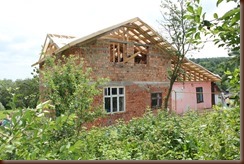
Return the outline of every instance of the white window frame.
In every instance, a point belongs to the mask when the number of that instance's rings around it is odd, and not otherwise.
[[[125,100],[126,99],[125,96],[125,87],[121,86],[111,86],[107,87],[104,87],[103,90],[103,107],[106,111],[108,115],[109,114],[114,113],[118,113],[125,112],[126,111]],[[105,98],[110,98],[110,106],[111,108],[109,113],[107,110],[107,109],[105,109],[105,102]],[[121,97],[125,98],[124,99],[123,105],[124,109],[123,111],[119,111],[119,107],[120,105],[119,98]],[[117,99],[117,111],[114,112],[113,109],[113,98],[116,97]],[[108,88],[110,88],[110,93],[109,95],[105,95],[105,90],[106,88],[108,92]],[[117,89],[117,94],[112,94],[112,89],[116,89],[115,88]],[[123,94],[120,94],[119,91],[120,88],[124,89],[123,90]]]

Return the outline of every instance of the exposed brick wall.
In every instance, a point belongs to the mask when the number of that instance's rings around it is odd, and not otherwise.
[[[104,126],[109,125],[115,123],[115,120],[120,118],[126,121],[128,121],[134,117],[141,117],[145,112],[147,108],[151,106],[151,92],[162,92],[163,100],[166,95],[168,88],[167,70],[170,66],[170,60],[158,48],[151,46],[149,48],[148,60],[147,64],[135,64],[131,61],[125,64],[121,63],[116,63],[110,62],[110,42],[106,40],[97,40],[92,42],[80,45],[79,44],[70,48],[63,52],[64,55],[69,55],[71,54],[80,56],[84,61],[84,68],[89,67],[93,68],[93,72],[92,76],[94,79],[103,77],[104,78],[109,78],[113,82],[124,82],[125,91],[125,95],[126,103],[125,105],[126,111],[121,113],[109,114],[104,118],[100,118],[92,123],[85,125],[89,127],[93,125],[100,126],[98,125]],[[94,104],[103,104],[103,94],[95,98]],[[128,43],[127,48],[128,46],[127,52],[132,52],[131,47]],[[160,83],[155,84],[152,82],[158,82]],[[166,82],[164,84],[160,82]],[[135,83],[140,82],[142,83]]]
[[[166,96],[167,91],[168,89],[167,85],[163,84],[152,85],[148,84],[139,84],[141,85],[135,84],[131,84],[133,85],[126,85],[125,88],[125,97],[126,101],[125,105],[126,109],[125,112],[121,112],[112,114],[108,114],[103,118],[99,118],[94,121],[94,122],[86,124],[86,125],[89,129],[92,126],[107,126],[116,123],[117,118],[118,119],[122,119],[126,122],[132,119],[133,118],[141,117],[145,113],[146,109],[151,107],[151,93],[156,92],[162,92],[162,97]],[[95,101],[94,104],[102,104],[103,102],[103,95],[102,95],[95,97]],[[156,109],[159,110],[161,109]]]
[[[112,81],[168,81],[166,76],[167,70],[170,66],[170,60],[166,58],[164,54],[158,49],[150,46],[149,50],[148,63],[146,64],[135,64],[131,62],[123,64],[124,63],[116,63],[110,62],[110,57],[109,50],[110,42],[103,40],[97,40],[97,41],[83,45],[79,45],[71,48],[65,51],[64,54],[68,55],[69,54],[73,54],[78,55],[84,59],[84,63],[85,67],[91,67],[95,73],[92,75],[94,78],[103,77],[108,77]]]

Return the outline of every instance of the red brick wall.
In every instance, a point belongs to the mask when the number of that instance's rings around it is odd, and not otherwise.
[[[97,40],[86,44],[78,45],[74,46],[63,52],[63,54],[68,55],[73,54],[78,55],[83,58],[84,62],[84,67],[90,67],[94,70],[92,76],[94,79],[102,77],[107,77],[113,82],[124,82],[126,103],[125,104],[125,112],[118,113],[112,114],[108,114],[106,118],[100,118],[95,121],[91,124],[87,124],[87,128],[93,125],[99,125],[104,126],[109,125],[115,123],[116,119],[120,118],[127,121],[134,117],[141,117],[145,112],[147,107],[151,107],[151,92],[162,92],[162,99],[167,95],[168,84],[164,82],[168,82],[167,75],[167,70],[170,65],[170,61],[158,48],[152,47],[154,46],[149,47],[149,53],[148,60],[147,64],[135,64],[132,62],[124,63],[114,63],[110,62],[110,42],[103,40]],[[94,104],[103,104],[103,95],[101,95],[97,97],[96,96]],[[142,82],[139,84],[135,82]],[[155,82],[160,82],[156,84]]]
[[[148,107],[150,108],[151,104],[151,93],[154,92],[162,92],[162,97],[166,96],[166,95],[168,88],[165,84],[152,85],[148,84],[141,84],[139,85],[135,84],[131,84],[133,85],[129,85],[125,86],[125,101],[126,99],[125,108],[125,112],[121,112],[112,114],[108,114],[103,118],[98,118],[95,122],[91,123],[85,125],[89,128],[94,125],[97,126],[107,126],[116,123],[116,119],[121,119],[127,122],[133,118],[139,117],[143,116],[143,115]],[[94,104],[103,104],[103,95],[101,95],[97,97],[96,96]],[[157,109],[155,110],[159,110],[161,109]]]
[[[85,67],[91,67],[95,73],[92,75],[94,78],[101,77],[108,77],[112,81],[156,81],[160,82],[164,81],[168,81],[166,77],[167,72],[167,68],[169,68],[170,64],[170,60],[165,57],[165,55],[156,48],[152,47],[149,48],[149,55],[147,64],[136,64],[129,62],[124,64],[122,63],[114,63],[110,62],[110,57],[109,50],[110,42],[103,40],[98,40],[92,43],[73,47],[64,52],[64,54],[75,54],[80,56],[84,59],[84,63]]]

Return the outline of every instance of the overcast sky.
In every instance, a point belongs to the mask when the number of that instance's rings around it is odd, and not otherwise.
[[[149,25],[156,30],[159,30],[159,25],[156,21],[161,19],[160,6],[161,0],[87,0],[7,0],[1,1],[0,10],[0,80],[5,79],[10,79],[14,80],[19,79],[32,78],[31,72],[34,69],[30,66],[38,60],[41,51],[41,47],[44,43],[47,33],[61,34],[65,35],[84,36],[102,29],[119,23],[138,16],[140,18]],[[216,48],[213,44],[207,44],[203,50],[193,55],[194,58],[205,57],[214,57],[227,56],[227,51],[225,50]],[[208,16],[211,16],[213,12],[222,13],[230,8],[230,6],[221,4],[220,9],[215,7],[216,2],[213,0],[201,0],[204,8],[203,11],[206,11]]]

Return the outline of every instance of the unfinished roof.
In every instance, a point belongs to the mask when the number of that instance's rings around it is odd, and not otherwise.
[[[118,28],[125,27],[128,32],[126,34],[142,43],[143,44],[151,44],[159,46],[161,48],[172,48],[172,46],[160,35],[148,25],[140,19],[137,17],[121,23],[107,28],[96,32],[84,37],[78,39],[73,41],[68,44],[67,44],[55,52],[56,53],[57,53],[61,52],[74,45],[89,41],[108,34],[112,36],[116,35],[125,34],[124,32],[123,34],[123,29],[118,30]]]
[[[33,66],[42,62],[43,61],[44,61],[45,56],[47,56],[53,53],[57,50],[61,48],[67,44],[77,39],[76,37],[72,36],[61,35],[55,34],[47,34],[44,44],[43,48],[42,49],[42,54],[41,54],[39,59],[38,62],[35,63],[31,66]]]
[[[128,41],[127,38],[134,40],[136,44],[147,45],[153,45],[157,47],[161,50],[165,52],[172,50],[173,51],[176,49],[171,45],[159,34],[148,25],[140,19],[136,17],[127,21],[118,24],[104,29],[91,34],[81,38],[76,38],[71,36],[57,35],[49,34],[45,42],[45,46],[48,38],[55,43],[56,49],[52,52],[55,54],[61,53],[69,48],[78,44],[83,44],[99,38],[105,39],[109,38],[110,39],[117,39],[115,40],[121,39],[125,42]],[[184,63],[183,63],[182,67],[190,78],[188,79],[203,80],[220,81],[220,77],[212,73],[206,69],[187,59],[184,59]],[[45,59],[42,57],[40,57],[39,61],[31,66],[41,63]],[[44,52],[46,51],[46,48],[44,47]]]
[[[73,36],[58,35],[56,34],[48,34],[48,36],[52,41],[53,39],[53,41],[58,47],[59,48],[60,48],[73,41],[77,39],[79,39]]]
[[[221,81],[221,77],[218,75],[211,72],[205,68],[198,64],[197,64],[190,60],[186,58],[184,58],[181,68],[182,68],[184,73],[182,73],[179,75],[182,80],[185,81],[210,81],[214,82]],[[172,63],[172,68],[174,67]]]

